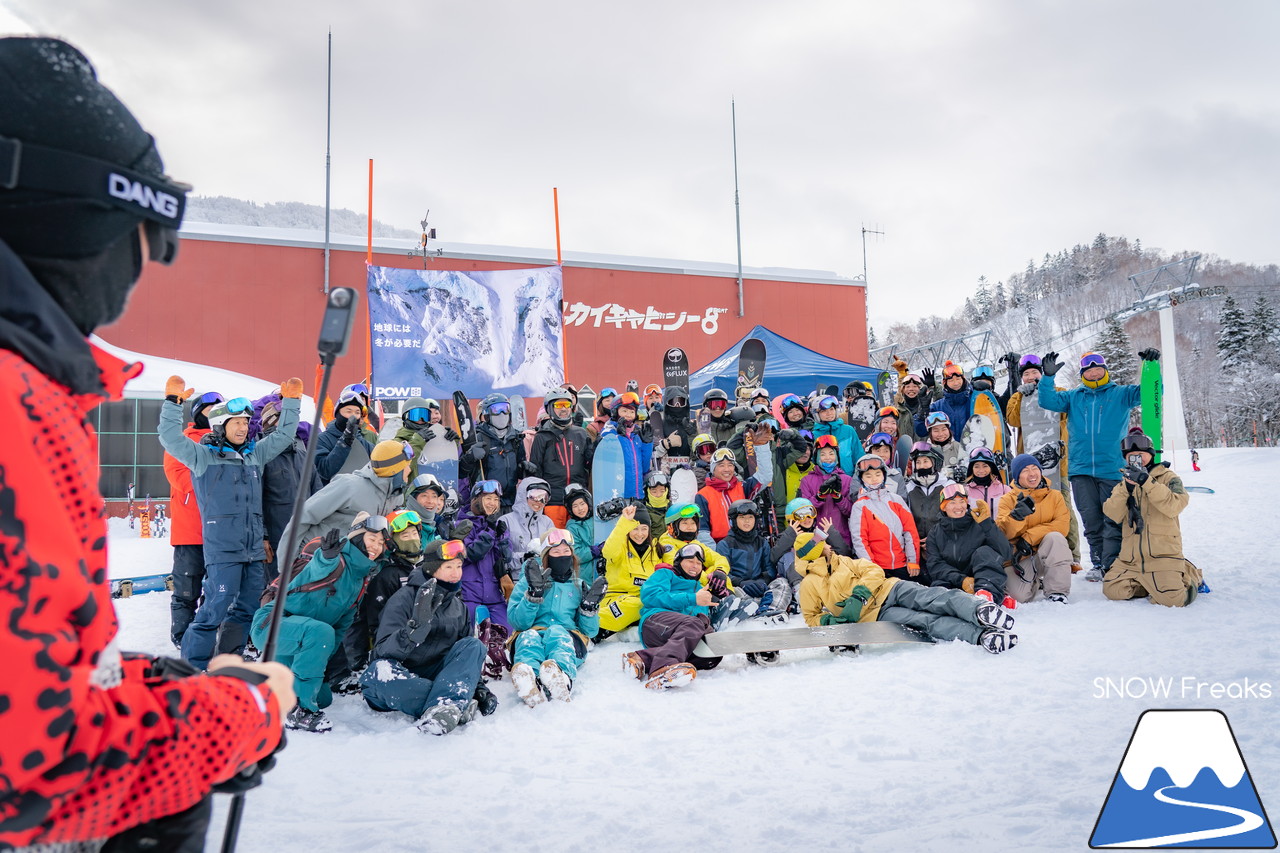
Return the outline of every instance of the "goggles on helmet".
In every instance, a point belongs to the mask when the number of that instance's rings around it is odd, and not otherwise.
[[[608,397],[617,396],[618,393],[615,388],[610,387],[602,388],[598,395],[598,399],[603,400]]]
[[[249,416],[252,412],[253,406],[252,401],[245,397],[237,397],[228,401],[224,404],[227,411],[238,416]]]
[[[879,456],[870,456],[872,457],[860,459],[857,463],[857,468],[859,472],[864,472],[873,469],[884,469],[884,462]]]
[[[980,365],[975,367],[972,373],[972,377],[975,379],[980,379],[994,380],[994,369],[989,365]]]
[[[429,409],[422,407],[416,407],[405,412],[404,417],[405,420],[416,422],[425,422],[429,420]]]
[[[570,411],[573,407],[573,402],[566,400],[556,400],[552,402],[552,409],[559,411]]]
[[[421,525],[422,521],[417,512],[412,510],[402,510],[393,514],[390,519],[390,528],[393,534],[397,534],[402,532],[411,525]]]
[[[648,488],[657,486],[668,487],[670,482],[668,475],[659,471],[648,474],[645,480],[645,487]]]
[[[343,388],[339,395],[339,404],[359,399],[368,399],[370,395],[368,386],[362,383],[356,383]]]
[[[435,476],[429,473],[424,473],[415,478],[411,485],[411,494],[415,495],[419,492],[428,489],[436,491],[442,496],[446,494],[446,491]]]
[[[838,440],[834,435],[829,434],[825,434],[816,438],[815,445],[815,449],[820,449],[827,448],[838,449],[839,445]]]
[[[923,380],[915,374],[908,374],[902,381],[901,385],[914,384],[918,386],[923,386]]]
[[[491,403],[486,409],[487,413],[492,414],[509,414],[511,410],[509,402],[503,402],[499,402]]]
[[[811,505],[809,506],[803,506],[798,508],[792,513],[792,517],[798,519],[808,519],[816,516],[816,509]]]
[[[388,526],[388,522],[385,517],[378,515],[372,515],[352,525],[352,530],[364,530],[374,532],[381,532],[387,530]]]
[[[1097,353],[1086,353],[1080,360],[1080,369],[1083,370],[1095,367],[1106,367],[1106,362],[1104,357]]]
[[[969,456],[970,460],[994,462],[994,457],[993,452],[989,449],[985,447],[977,447],[969,452]]]
[[[622,394],[616,403],[616,407],[627,407],[638,408],[640,404],[640,396],[634,392],[629,391]]]
[[[941,489],[940,498],[940,502],[944,503],[958,497],[962,497],[968,500],[968,490],[963,484],[949,483]]]
[[[926,416],[925,421],[926,428],[930,428],[937,425],[943,425],[950,426],[950,420],[946,413],[942,412],[931,412]]]
[[[466,553],[465,543],[459,540],[452,539],[442,542],[440,548],[442,557],[447,561],[455,559],[464,558]]]
[[[194,407],[206,406],[218,403],[224,402],[225,398],[218,391],[211,391],[203,394],[193,400],[191,405]]]
[[[496,480],[483,480],[478,482],[474,485],[472,490],[474,495],[491,494],[502,496],[503,491],[500,483]]]
[[[714,465],[724,461],[734,462],[736,466],[736,460],[733,451],[727,448],[717,448],[712,455],[712,464]]]
[[[543,539],[543,547],[544,549],[563,544],[572,547],[574,543],[572,535],[569,531],[559,528],[553,528]]]
[[[910,452],[913,455],[920,453],[924,453],[931,452],[933,448],[929,442],[923,441],[918,441],[913,444]]]
[[[1036,369],[1042,369],[1042,360],[1037,354],[1027,354],[1022,356],[1019,362],[1019,371],[1032,367]]]
[[[787,394],[780,399],[779,404],[780,411],[795,406],[803,407],[803,402],[800,397],[794,394]]]
[[[728,403],[726,400],[714,399],[707,402],[707,408],[714,410],[724,410],[728,408]]]
[[[892,448],[895,444],[893,437],[887,433],[881,432],[872,434],[869,438],[866,445],[868,449],[878,446],[886,446]]]
[[[839,400],[833,396],[827,395],[819,399],[816,405],[818,410],[827,410],[837,408],[839,404]]]
[[[686,519],[691,518],[700,518],[700,511],[696,504],[686,504],[677,507],[673,507],[667,514],[670,520]]]

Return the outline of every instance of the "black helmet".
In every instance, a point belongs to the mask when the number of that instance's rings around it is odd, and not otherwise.
[[[489,411],[491,406],[499,404],[507,404],[508,408],[505,410],[509,413],[510,400],[507,396],[499,393],[490,393],[482,399],[478,408],[479,416],[487,422],[493,414]]]
[[[1134,428],[1122,439],[1121,446],[1122,455],[1127,456],[1131,453],[1138,452],[1146,452],[1154,456],[1155,451],[1153,443],[1149,437],[1143,433],[1138,428]]]
[[[645,477],[642,485],[646,491],[656,485],[670,487],[670,479],[667,474],[659,470],[650,471]]]
[[[758,520],[760,516],[760,507],[752,500],[743,499],[732,502],[728,509],[728,516],[731,523],[744,514],[750,514]]]
[[[591,492],[583,486],[579,484],[574,483],[568,485],[565,489],[562,504],[566,509],[571,507],[575,500],[580,498],[586,501],[590,511],[594,509]]]
[[[712,388],[704,394],[702,406],[707,407],[712,400],[721,400],[725,402],[727,407],[729,402],[729,398],[726,392],[716,388]]]

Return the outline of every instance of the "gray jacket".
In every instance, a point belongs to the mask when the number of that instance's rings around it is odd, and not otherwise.
[[[400,477],[380,477],[374,473],[369,463],[353,473],[337,474],[329,484],[306,500],[299,522],[300,534],[296,544],[299,548],[312,538],[323,535],[330,528],[337,527],[345,531],[359,512],[364,511],[374,515],[385,515],[404,506],[403,484]],[[293,522],[289,522],[276,549],[281,549],[288,540]]]

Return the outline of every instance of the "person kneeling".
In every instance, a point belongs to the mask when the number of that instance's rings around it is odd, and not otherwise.
[[[516,631],[511,679],[521,700],[531,707],[542,703],[547,697],[569,702],[574,679],[588,652],[587,639],[595,636],[599,629],[599,606],[606,587],[606,578],[598,577],[589,585],[579,578],[579,565],[573,549],[573,537],[565,530],[553,528],[538,545],[540,558],[529,557],[509,601],[508,614],[513,627]]]
[[[969,509],[969,493],[964,485],[951,483],[943,487],[940,498],[943,517],[934,525],[926,555],[927,571],[934,587],[962,589],[988,601],[999,602],[1007,609],[1015,609],[1017,602],[1013,597],[1005,594],[1006,578],[1005,563],[1012,559],[1013,552],[1008,540],[995,525],[986,500],[976,500],[974,510]]]
[[[375,710],[401,712],[417,718],[417,728],[432,735],[444,735],[473,719],[478,708],[474,696],[486,655],[486,646],[472,635],[472,621],[459,592],[465,546],[459,540],[437,540],[428,547],[422,563],[412,571],[408,583],[388,600],[380,621],[373,661],[360,676],[364,700]]]
[[[962,640],[982,647],[994,655],[1017,645],[1018,637],[1012,630],[1015,618],[998,605],[957,590],[929,587],[896,578],[887,578],[879,566],[867,560],[836,556],[822,543],[805,534],[798,537],[796,545],[797,569],[804,577],[800,590],[801,612],[808,626],[882,621],[900,624],[922,632],[938,640]]]
[[[1110,600],[1124,600],[1146,596],[1151,602],[1172,607],[1183,607],[1195,600],[1202,577],[1198,568],[1183,556],[1178,514],[1188,505],[1189,497],[1179,477],[1164,463],[1154,463],[1154,448],[1150,438],[1134,430],[1122,441],[1122,452],[1129,466],[1122,470],[1122,482],[1115,487],[1103,506],[1103,512],[1122,527],[1122,542],[1119,556],[1104,576],[1103,593]]]
[[[718,584],[722,589],[727,579],[722,571],[708,572],[703,564],[703,551],[696,542],[680,548],[673,564],[659,564],[640,591],[641,603],[640,633],[644,649],[624,654],[624,668],[652,689],[678,688],[693,682],[697,669],[710,669],[719,664],[721,658],[702,658],[693,655],[693,649],[712,628],[709,609],[716,603],[711,587]]]
[[[359,512],[345,537],[338,527],[327,531],[318,550],[302,570],[289,580],[284,612],[277,637],[277,659],[293,670],[298,704],[286,718],[286,728],[327,733],[333,725],[321,709],[332,703],[332,693],[324,678],[327,663],[354,620],[369,578],[379,570],[386,547],[387,521],[382,517]],[[265,648],[276,595],[271,594],[270,599],[260,607],[252,620],[251,637],[257,649]],[[278,588],[273,584],[268,593]]]

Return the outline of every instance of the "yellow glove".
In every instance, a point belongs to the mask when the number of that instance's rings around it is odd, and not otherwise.
[[[300,378],[295,377],[287,380],[281,384],[281,389],[280,393],[283,398],[300,399],[303,389],[303,384]]]
[[[165,387],[165,398],[172,397],[176,398],[177,404],[180,405],[194,393],[194,389],[185,387],[185,382],[180,376],[172,375],[166,380]]]

